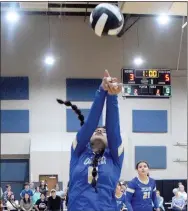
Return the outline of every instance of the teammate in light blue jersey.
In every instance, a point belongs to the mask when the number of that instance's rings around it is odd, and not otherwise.
[[[136,168],[138,172],[138,177],[136,177],[129,182],[126,191],[126,195],[127,201],[129,205],[129,211],[153,211],[153,207],[152,204],[154,204],[154,208],[158,211],[160,211],[159,206],[156,195],[156,185],[155,180],[150,177],[149,176],[149,166],[147,162],[145,161],[139,161],[141,162],[137,163]]]
[[[71,156],[70,167],[68,199],[68,211],[117,211],[117,207],[116,203],[115,194],[116,185],[119,180],[124,156],[124,151],[120,134],[119,113],[117,95],[122,90],[121,84],[117,83],[117,79],[109,77],[109,72],[105,71],[105,76],[99,89],[96,93],[95,99],[86,122],[84,122],[84,118],[79,109],[69,101],[65,102],[58,100],[58,102],[72,107],[81,122],[82,127],[78,132],[71,148]],[[106,98],[106,124],[105,128],[98,128],[99,120],[101,116],[105,100]]]

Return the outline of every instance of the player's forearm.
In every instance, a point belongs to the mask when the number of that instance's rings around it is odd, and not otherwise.
[[[97,90],[95,99],[89,113],[89,115],[86,121],[82,127],[77,134],[77,141],[81,144],[86,145],[87,143],[90,139],[93,133],[97,127],[98,126],[99,120],[101,116],[103,108],[106,95],[106,91],[100,86],[99,90]]]
[[[118,101],[118,96],[116,95],[109,95],[108,93],[107,98],[106,117],[106,128],[108,141],[109,149],[110,149],[113,156],[114,156],[117,160],[120,155],[118,155],[118,149],[121,145],[122,144],[122,140],[120,132],[119,114]],[[123,148],[122,149],[123,151]],[[121,152],[122,154],[122,151]]]

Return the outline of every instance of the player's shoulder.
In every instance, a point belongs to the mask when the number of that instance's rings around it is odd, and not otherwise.
[[[137,177],[134,177],[133,179],[128,182],[128,186],[135,186],[136,185],[138,180],[137,181]]]
[[[155,183],[153,184],[157,183],[155,181],[155,179],[154,179],[150,177],[149,176],[149,182],[151,183]]]
[[[154,179],[150,177],[149,178],[149,182],[150,186],[153,186],[151,187],[156,188],[156,184],[155,179]]]
[[[138,179],[139,178],[135,177],[129,182],[136,183],[137,183]]]

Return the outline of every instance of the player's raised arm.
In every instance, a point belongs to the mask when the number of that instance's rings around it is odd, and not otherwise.
[[[90,139],[92,135],[97,127],[102,113],[103,108],[106,95],[106,91],[104,90],[102,86],[100,86],[96,93],[95,99],[92,106],[87,119],[86,121],[78,132],[76,136],[75,142],[74,140],[73,143],[72,147],[76,154],[79,155],[80,155],[90,141]]]
[[[123,160],[124,154],[124,150],[122,142],[122,140],[120,132],[119,111],[118,104],[118,98],[117,94],[121,91],[121,86],[116,86],[117,82],[113,82],[109,83],[109,91],[107,95],[106,114],[106,128],[108,141],[108,145],[111,153],[114,160],[120,167],[121,169]]]
[[[81,112],[76,105],[74,105],[69,101],[56,100],[61,104],[65,104],[66,106],[70,106],[73,110],[78,116],[78,118],[80,121],[81,126],[82,126],[78,132],[75,139],[72,144],[71,151],[71,153],[73,153],[79,156],[82,153],[86,146],[90,141],[90,139],[98,125],[102,112],[107,91],[105,91],[104,83],[102,83],[99,88],[96,92],[95,98],[89,113],[87,120],[84,123],[84,117]],[[104,77],[103,82],[105,79],[105,74]]]

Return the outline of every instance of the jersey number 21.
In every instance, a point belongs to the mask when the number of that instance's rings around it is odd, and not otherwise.
[[[143,199],[151,198],[150,197],[150,192],[143,192]]]

